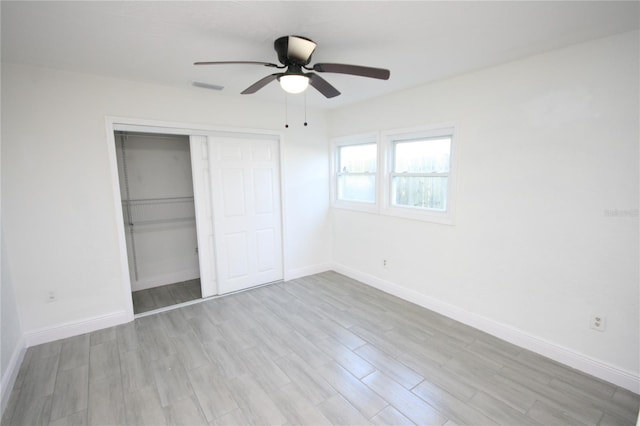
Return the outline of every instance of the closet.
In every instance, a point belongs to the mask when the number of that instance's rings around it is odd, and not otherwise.
[[[118,171],[134,310],[135,314],[201,298],[200,274],[189,137],[179,135],[115,131],[115,137]]]

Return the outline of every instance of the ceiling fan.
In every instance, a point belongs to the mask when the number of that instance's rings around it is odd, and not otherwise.
[[[390,71],[386,69],[355,65],[332,63],[319,63],[309,66],[310,61],[317,44],[306,37],[289,35],[275,39],[274,48],[278,55],[278,59],[282,66],[274,63],[255,61],[221,61],[195,62],[194,65],[252,64],[281,69],[286,69],[286,71],[272,74],[259,80],[240,93],[243,94],[253,94],[271,82],[277,79],[284,90],[289,93],[301,93],[310,85],[316,89],[326,97],[331,98],[340,95],[339,91],[323,78],[313,72],[304,72],[309,71],[346,74],[386,80],[390,79]]]

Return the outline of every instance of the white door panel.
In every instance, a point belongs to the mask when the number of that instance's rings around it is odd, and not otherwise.
[[[265,145],[260,146],[253,146],[251,152],[251,156],[253,161],[262,161],[269,162],[273,161],[274,157],[274,152],[273,147]]]
[[[282,241],[278,141],[268,140],[209,138],[210,150],[211,187],[213,198],[213,206],[219,295],[278,280],[283,279],[282,254]]]
[[[224,216],[227,218],[236,216],[240,216],[244,217],[246,215],[245,202],[245,171],[242,169],[222,169],[220,171],[222,178],[220,189],[223,193],[223,198]]]
[[[211,203],[211,182],[209,166],[209,144],[206,136],[190,136],[190,145],[196,217],[196,227],[198,246],[198,255],[200,268],[201,292],[203,298],[218,294],[216,279],[216,271],[214,247],[213,215]]]
[[[229,145],[219,146],[220,161],[243,161],[243,151],[242,147],[238,146]]]
[[[224,241],[227,252],[225,257],[228,263],[227,267],[228,273],[228,278],[233,279],[248,277],[250,272],[248,262],[250,251],[248,245],[248,237],[246,232],[239,232],[237,233],[228,233],[224,235],[225,241]]]
[[[269,229],[265,229],[257,230],[256,233],[257,272],[262,273],[272,271],[277,268],[277,260],[278,260],[274,254],[277,248],[277,244],[275,236],[275,230],[271,228]]]
[[[269,169],[254,169],[254,182],[255,212],[258,214],[273,214],[273,207],[274,198],[273,190],[274,186],[273,179],[273,170]]]

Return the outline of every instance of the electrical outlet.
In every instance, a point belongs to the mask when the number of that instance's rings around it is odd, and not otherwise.
[[[590,328],[597,331],[604,332],[606,327],[606,317],[605,317],[601,315],[592,315],[590,323]]]
[[[46,298],[46,302],[48,303],[57,301],[57,296],[55,292],[56,291],[49,291],[47,294]]]
[[[383,259],[382,264],[383,268],[386,268],[384,269],[388,268],[388,263],[387,259]]]

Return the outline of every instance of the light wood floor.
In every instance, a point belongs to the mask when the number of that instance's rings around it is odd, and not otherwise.
[[[128,324],[35,347],[28,350],[3,419],[3,425],[76,424],[190,424],[263,424],[342,424],[515,425],[537,424],[554,425],[635,425],[640,399],[637,395],[554,362],[332,272],[280,283],[142,318]]]
[[[201,298],[201,289],[200,278],[173,284],[132,292],[133,305],[134,309],[134,314],[137,314],[194,300]]]

